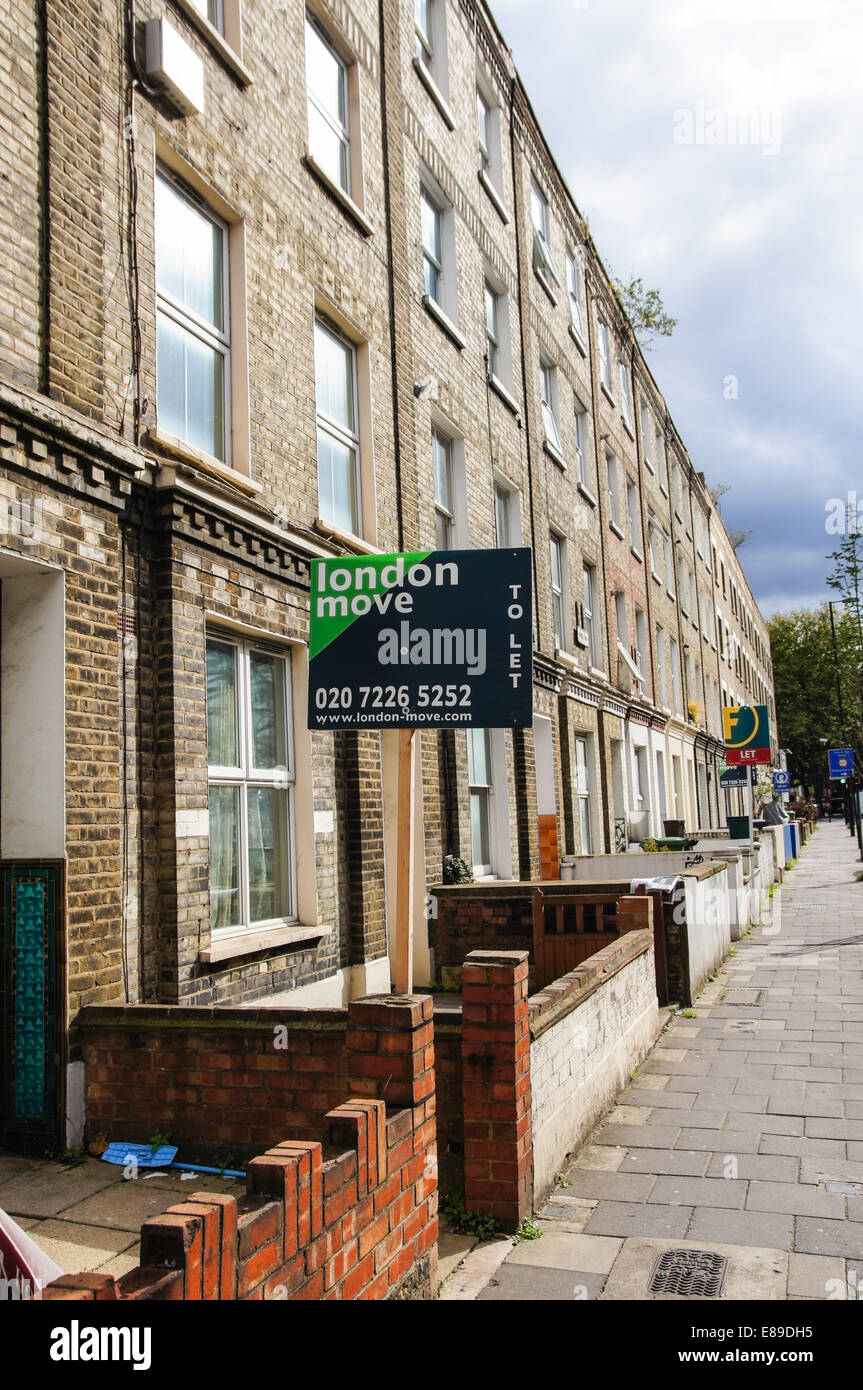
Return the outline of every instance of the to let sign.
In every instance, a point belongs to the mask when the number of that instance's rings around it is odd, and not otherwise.
[[[316,560],[312,562],[309,686],[309,727],[320,729],[498,727],[529,727],[532,722],[532,624],[531,553],[529,548],[425,552]]]
[[[723,707],[723,718],[726,762],[730,765],[742,766],[753,765],[769,765],[772,761],[770,745],[769,714],[767,705]]]

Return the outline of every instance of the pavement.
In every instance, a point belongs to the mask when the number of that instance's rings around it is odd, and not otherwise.
[[[537,1215],[542,1235],[536,1240],[484,1242],[454,1262],[437,1295],[443,1300],[679,1300],[687,1294],[649,1291],[648,1282],[661,1255],[682,1250],[725,1258],[721,1299],[792,1300],[863,1299],[863,891],[856,845],[842,822],[822,822],[775,896],[773,921],[744,937],[696,1001],[693,1018],[678,1011],[608,1116],[563,1170],[555,1189]]]
[[[138,1266],[141,1222],[186,1199],[194,1191],[209,1191],[245,1195],[245,1181],[204,1174],[190,1174],[184,1179],[178,1171],[148,1173],[141,1168],[138,1178],[124,1179],[124,1169],[90,1157],[75,1165],[25,1158],[0,1150],[0,1209],[9,1214],[65,1273],[101,1272],[119,1277]]]

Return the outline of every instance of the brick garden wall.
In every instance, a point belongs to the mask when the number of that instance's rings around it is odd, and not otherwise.
[[[183,1160],[202,1161],[216,1151],[247,1159],[262,1145],[301,1138],[319,1127],[325,1114],[341,1102],[348,1088],[348,1010],[291,1010],[119,1005],[81,1010],[78,1020],[86,1069],[87,1139],[103,1134],[111,1141],[146,1142],[153,1133],[169,1133]],[[277,1039],[285,1038],[286,1047],[276,1046]]]
[[[141,1226],[141,1266],[121,1278],[95,1274],[67,1274],[43,1290],[47,1301],[153,1300],[222,1301],[410,1298],[428,1296],[437,1260],[437,1176],[431,998],[380,995],[351,1003],[347,1038],[352,1098],[322,1116],[321,1138],[276,1142],[247,1166],[247,1195],[242,1199],[208,1193],[195,1194]]]

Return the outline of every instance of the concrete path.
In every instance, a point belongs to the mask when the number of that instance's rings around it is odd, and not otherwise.
[[[76,1166],[23,1157],[0,1150],[0,1209],[8,1213],[66,1273],[101,1272],[119,1277],[139,1265],[140,1224],[200,1190],[243,1195],[246,1187],[242,1181],[199,1173],[182,1177],[178,1171],[154,1172],[141,1169],[137,1178],[126,1180],[122,1168],[89,1157]]]
[[[574,1160],[540,1214],[543,1237],[501,1252],[502,1262],[481,1290],[461,1294],[483,1300],[642,1299],[677,1295],[649,1294],[648,1283],[659,1254],[679,1248],[719,1253],[727,1258],[723,1299],[863,1299],[863,892],[856,846],[842,823],[822,823],[776,896],[781,906],[771,925],[753,930],[698,999],[694,1018],[677,1014],[605,1121]]]

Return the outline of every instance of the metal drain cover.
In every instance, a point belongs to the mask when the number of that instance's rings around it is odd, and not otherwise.
[[[663,1253],[656,1261],[648,1286],[650,1292],[672,1294],[683,1296],[718,1297],[721,1291],[727,1267],[727,1258],[710,1251],[675,1249]]]
[[[803,911],[827,911],[826,905],[818,904],[792,904],[792,910]]]

